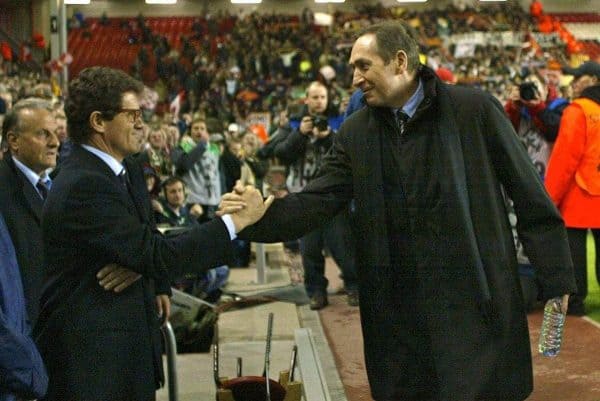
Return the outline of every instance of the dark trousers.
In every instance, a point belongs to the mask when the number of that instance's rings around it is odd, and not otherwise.
[[[582,303],[587,295],[588,289],[587,264],[587,229],[571,228],[567,228],[568,239],[573,263],[576,282],[578,288],[577,292],[570,301],[570,304]],[[596,254],[596,264],[595,266],[596,278],[600,284],[600,228],[591,229],[594,238]]]
[[[353,292],[358,288],[355,258],[355,242],[350,225],[349,211],[344,211],[338,215],[324,226],[309,233],[300,239],[300,251],[304,268],[304,280],[306,292],[309,297],[316,292],[325,293],[328,285],[328,281],[325,276],[325,259],[322,251],[326,247],[341,270],[346,289]]]

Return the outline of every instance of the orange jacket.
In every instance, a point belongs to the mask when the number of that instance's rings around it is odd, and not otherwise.
[[[573,101],[564,111],[561,121],[558,137],[551,155],[545,179],[545,185],[549,194],[561,212],[567,227],[580,228],[600,228],[600,104],[586,98],[580,98]]]

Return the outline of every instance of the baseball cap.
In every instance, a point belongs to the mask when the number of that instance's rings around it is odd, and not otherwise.
[[[563,67],[563,71],[565,74],[572,75],[576,78],[578,78],[584,75],[595,76],[600,78],[600,64],[592,61],[587,61],[576,68],[567,67]]]

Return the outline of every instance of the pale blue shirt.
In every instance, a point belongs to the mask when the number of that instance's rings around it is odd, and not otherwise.
[[[51,180],[48,176],[46,171],[41,176],[36,173],[16,158],[12,157],[16,167],[21,171],[36,190],[40,196],[43,198],[37,187],[37,185],[40,180],[41,179],[48,188],[49,190],[51,185]]]
[[[411,118],[412,118],[416,111],[419,105],[424,98],[424,90],[421,78],[419,80],[418,86],[415,92],[411,97],[405,104],[401,109],[401,110]],[[394,109],[394,113],[395,111],[398,109]]]
[[[82,144],[81,146],[86,150],[100,158],[104,162],[106,163],[116,176],[120,175],[124,168],[121,162],[120,162],[112,156],[94,147],[88,145]],[[226,226],[231,240],[237,238],[235,231],[235,226],[231,217],[229,214],[227,214],[221,217],[222,220]]]

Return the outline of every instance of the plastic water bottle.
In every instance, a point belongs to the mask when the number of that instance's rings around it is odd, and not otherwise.
[[[559,353],[561,345],[565,320],[565,314],[562,313],[561,308],[561,297],[556,297],[547,301],[544,308],[543,319],[539,341],[538,349],[541,354],[547,357],[554,357]]]

